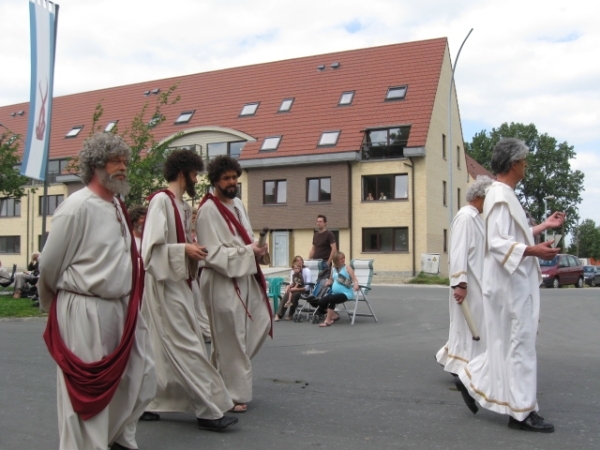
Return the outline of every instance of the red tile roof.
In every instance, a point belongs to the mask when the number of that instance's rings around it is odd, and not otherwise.
[[[256,138],[257,142],[245,144],[241,159],[333,153],[359,150],[365,128],[412,124],[408,146],[424,146],[426,139],[447,44],[446,38],[428,40],[319,55],[158,80],[58,97],[54,98],[51,143],[51,158],[76,155],[89,133],[96,104],[102,103],[104,114],[100,122],[103,129],[109,121],[119,120],[118,129],[123,132],[146,102],[150,103],[146,119],[150,120],[156,95],[143,96],[144,91],[160,88],[162,92],[177,83],[175,94],[181,98],[178,103],[162,108],[167,120],[154,129],[155,139],[161,140],[180,131],[201,126],[217,126],[239,130]],[[0,107],[0,122],[25,137],[29,112],[27,103]],[[342,130],[336,147],[316,148],[323,131]],[[384,101],[388,87],[408,85],[405,101]],[[277,152],[259,152],[263,139],[275,135],[283,136]],[[245,103],[261,102],[255,116],[238,117]],[[336,106],[343,91],[356,91],[351,106]],[[183,125],[173,125],[180,113],[187,110],[196,110],[190,122]],[[284,98],[295,98],[291,112],[278,113],[279,106]],[[76,125],[85,125],[78,138],[65,139],[65,135]],[[25,110],[26,115],[10,117],[10,112]],[[331,69],[332,62],[340,62],[339,68]],[[325,70],[317,71],[318,65],[325,65]]]
[[[465,153],[467,169],[470,176],[474,180],[481,175],[485,175],[491,178],[491,179],[495,179],[495,176],[481,165],[475,160],[467,154]]]

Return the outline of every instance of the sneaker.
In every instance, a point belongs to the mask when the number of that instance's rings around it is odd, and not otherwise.
[[[529,414],[523,421],[519,421],[511,416],[509,419],[508,427],[513,429],[517,429],[529,431],[546,433],[550,433],[554,432],[554,425],[550,423],[544,421],[544,418],[540,416],[534,411]]]

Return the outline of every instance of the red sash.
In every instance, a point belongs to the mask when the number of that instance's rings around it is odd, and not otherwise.
[[[127,314],[121,341],[115,351],[98,361],[91,363],[85,363],[70,350],[64,343],[61,337],[56,310],[58,291],[51,305],[46,329],[43,336],[49,351],[51,355],[63,372],[66,386],[74,410],[84,421],[93,417],[107,407],[118,387],[128,362],[132,346],[134,342],[138,312],[140,307],[143,290],[143,280],[138,262],[139,257],[133,237],[131,223],[124,203],[119,199],[120,206],[128,226],[131,239],[132,277],[132,285]]]
[[[233,213],[216,197],[210,193],[207,193],[202,200],[199,206],[200,209],[207,200],[212,200],[223,217],[227,224],[232,234],[238,233],[246,245],[254,243],[244,227]],[[269,313],[271,324],[269,334],[271,338],[273,337],[272,312],[267,293],[266,281],[263,274],[257,258],[255,258],[257,271],[254,277],[259,284],[263,293]],[[239,289],[234,279],[234,285],[236,288],[236,293]]]

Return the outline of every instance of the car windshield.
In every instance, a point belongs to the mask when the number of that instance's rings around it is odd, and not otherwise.
[[[595,268],[592,266],[584,266],[584,272],[595,272]]]
[[[557,264],[558,260],[558,256],[557,256],[551,260],[539,260],[540,264],[540,266],[544,267],[545,266],[549,267],[550,266],[554,266]]]

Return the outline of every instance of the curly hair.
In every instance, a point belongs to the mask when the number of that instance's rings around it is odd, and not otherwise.
[[[496,174],[503,174],[508,173],[515,162],[524,159],[530,151],[526,144],[522,140],[514,138],[502,138],[495,146],[492,153],[491,164],[492,171]]]
[[[147,207],[142,205],[134,205],[129,208],[128,213],[130,217],[131,223],[135,225],[140,218],[147,215]]]
[[[485,198],[487,188],[493,183],[492,179],[485,175],[480,175],[472,185],[467,189],[466,194],[466,198],[467,202],[471,202],[477,198]]]
[[[186,175],[193,171],[201,172],[204,168],[204,164],[200,155],[189,149],[178,149],[172,151],[167,157],[164,164],[163,171],[164,178],[168,182],[176,181],[179,174],[181,172]]]
[[[79,158],[80,176],[85,185],[89,184],[97,168],[104,168],[106,164],[111,158],[124,156],[129,160],[131,157],[131,149],[120,136],[105,132],[96,133],[85,141],[82,149],[79,153]]]
[[[242,172],[241,166],[237,160],[229,156],[225,155],[219,155],[210,161],[207,168],[207,175],[210,183],[214,186],[218,181],[223,174],[229,171],[236,171],[238,177],[241,176]]]

